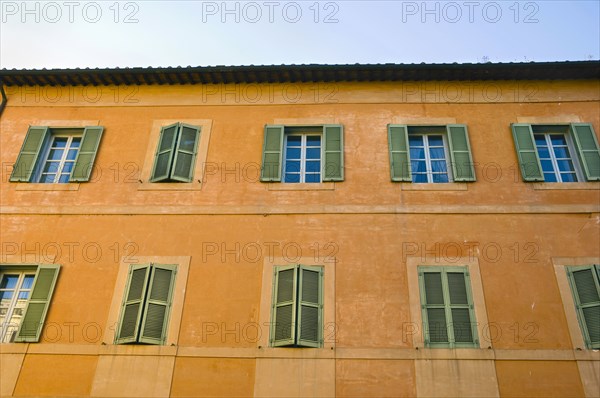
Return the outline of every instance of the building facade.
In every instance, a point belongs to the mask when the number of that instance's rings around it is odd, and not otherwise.
[[[598,61],[515,64],[294,66],[1,71],[3,101],[1,106],[0,265],[0,396],[134,396],[144,397],[267,396],[390,396],[570,396],[593,397],[600,395],[600,73]]]

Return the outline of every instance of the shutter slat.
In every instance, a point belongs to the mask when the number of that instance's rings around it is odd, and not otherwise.
[[[58,276],[60,266],[56,264],[40,265],[37,270],[33,283],[31,295],[26,307],[22,322],[18,331],[15,341],[20,342],[37,342],[39,339],[54,289]]]
[[[72,182],[85,182],[89,180],[102,136],[103,130],[103,126],[90,126],[85,128],[78,153],[71,173],[70,180]]]
[[[390,162],[391,181],[400,181],[411,182],[411,170],[408,139],[408,128],[404,125],[388,125],[388,142]]]
[[[323,129],[324,143],[324,159],[322,165],[322,181],[344,181],[344,154],[343,131],[343,125],[324,125]]]
[[[31,126],[29,128],[11,174],[10,181],[13,182],[30,182],[30,181],[39,159],[40,152],[49,135],[49,131],[48,127],[42,126]]]
[[[264,182],[277,182],[281,181],[281,168],[284,134],[284,126],[276,125],[267,125],[264,129],[264,137],[262,161],[261,175],[260,179]]]
[[[535,181],[544,181],[541,165],[535,145],[532,128],[530,124],[511,124],[512,133],[515,146],[517,153],[523,180],[528,182]]]

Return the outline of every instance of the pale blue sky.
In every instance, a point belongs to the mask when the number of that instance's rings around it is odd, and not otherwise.
[[[240,65],[324,63],[384,63],[509,62],[600,59],[600,1],[381,1],[227,1],[81,1],[27,2],[1,0],[0,68],[41,68]]]

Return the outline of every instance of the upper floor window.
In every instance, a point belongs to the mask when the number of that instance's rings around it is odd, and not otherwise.
[[[59,265],[41,265],[37,267],[0,267],[0,343],[23,342],[38,342],[59,271]]]
[[[264,134],[263,159],[261,173],[261,182],[307,183],[316,183],[332,181],[343,181],[344,177],[343,134],[343,126],[339,125],[310,126],[306,127],[292,127],[277,125],[266,125]]]
[[[441,183],[471,181],[475,181],[475,174],[468,136],[467,127],[463,125],[428,126],[388,125],[388,138],[391,168],[391,175],[392,181],[403,181],[417,183]]]
[[[192,182],[200,136],[200,127],[181,123],[175,123],[161,129],[159,141],[155,155],[154,164],[150,180],[152,182]]]
[[[99,126],[93,126],[82,128],[58,128],[42,126],[31,126],[28,131],[11,175],[10,181],[50,183],[84,182],[89,180],[104,127]]]
[[[527,181],[560,182],[600,181],[600,151],[595,133],[591,124],[574,123],[569,125],[545,125],[515,124],[511,125],[514,141],[517,152],[523,179]]]

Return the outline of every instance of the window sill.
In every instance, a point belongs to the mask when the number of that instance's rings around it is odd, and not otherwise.
[[[267,183],[267,190],[270,191],[331,191],[335,190],[335,182],[327,182],[325,183]]]
[[[468,191],[468,183],[402,183],[400,188],[404,191]]]
[[[543,183],[532,183],[534,190],[600,190],[600,182],[584,182],[562,183]]]
[[[202,184],[197,181],[187,183],[183,182],[163,183],[157,183],[143,182],[138,184],[138,191],[200,191],[202,188]]]
[[[54,184],[44,183],[19,183],[16,187],[16,191],[78,191],[80,183],[58,183]]]

